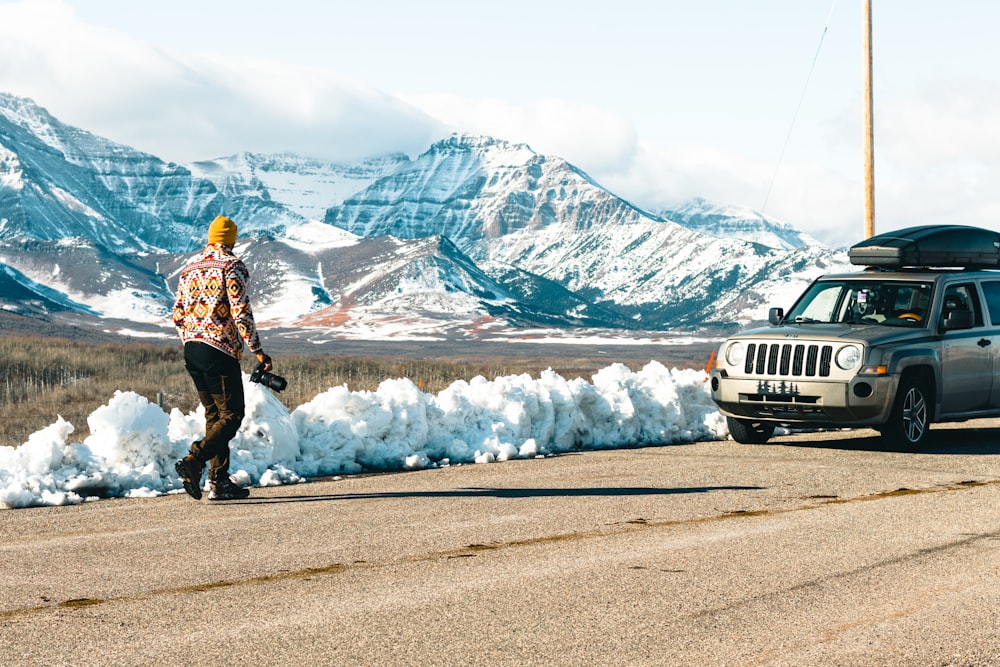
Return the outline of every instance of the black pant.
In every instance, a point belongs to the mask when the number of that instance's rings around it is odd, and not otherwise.
[[[218,481],[228,477],[230,458],[229,442],[236,434],[243,420],[245,408],[241,369],[239,361],[218,349],[207,344],[198,342],[189,342],[184,345],[185,368],[193,379],[200,401],[205,408],[206,426],[205,437],[191,445],[191,456],[201,462],[209,462],[209,480]]]

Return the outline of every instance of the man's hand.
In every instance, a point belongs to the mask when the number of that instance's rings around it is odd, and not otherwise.
[[[272,361],[270,357],[261,351],[256,353],[255,355],[259,363],[263,365],[265,371],[272,371]]]

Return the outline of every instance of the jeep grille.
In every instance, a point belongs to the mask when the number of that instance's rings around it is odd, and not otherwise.
[[[776,376],[805,377],[830,377],[833,350],[832,345],[776,343],[750,343],[747,347],[747,351],[744,371],[748,374]]]

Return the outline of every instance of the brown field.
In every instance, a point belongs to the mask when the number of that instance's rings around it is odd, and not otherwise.
[[[331,387],[345,385],[352,390],[375,390],[384,379],[407,377],[425,392],[436,393],[458,380],[481,376],[489,378],[526,373],[535,377],[548,367],[568,379],[583,377],[589,381],[595,372],[618,361],[636,371],[653,358],[671,368],[703,368],[715,344],[677,345],[583,345],[526,343],[337,341],[319,348],[277,339],[266,347],[274,359],[274,372],[287,378],[288,388],[276,396],[291,410]],[[117,390],[136,392],[169,411],[175,407],[186,413],[197,407],[197,398],[184,367],[180,342],[151,344],[131,341],[101,343],[22,335],[0,335],[0,445],[18,446],[32,433],[53,423],[58,414],[75,426],[74,440],[81,440],[89,434],[86,418],[97,408],[107,403]],[[244,358],[244,371],[252,371],[252,361]]]

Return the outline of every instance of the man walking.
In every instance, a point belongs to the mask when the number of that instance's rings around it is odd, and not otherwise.
[[[202,252],[190,259],[181,272],[176,300],[173,309],[173,320],[184,346],[185,366],[191,377],[205,411],[206,426],[204,439],[192,443],[189,454],[174,465],[186,492],[197,500],[202,496],[201,477],[206,461],[209,465],[210,500],[232,500],[249,497],[249,490],[239,487],[229,476],[230,453],[229,444],[241,425],[245,408],[240,360],[244,342],[266,370],[271,370],[271,360],[263,351],[254,320],[248,293],[249,274],[243,262],[232,253],[238,233],[236,223],[228,217],[218,215],[208,228],[208,243]]]

